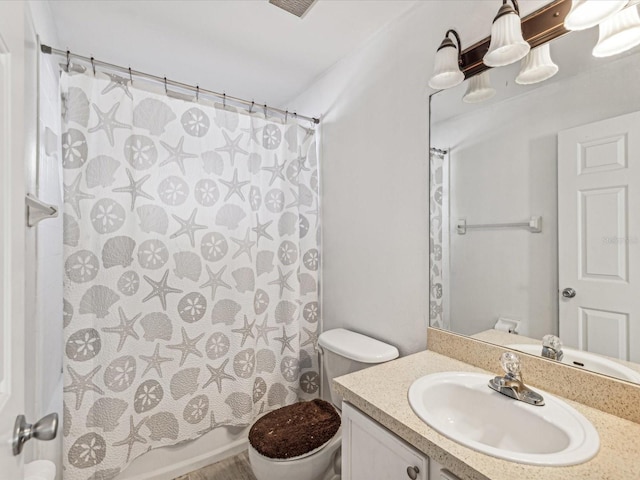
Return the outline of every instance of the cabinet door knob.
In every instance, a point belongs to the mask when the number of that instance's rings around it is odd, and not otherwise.
[[[410,466],[408,467],[407,468],[407,474],[411,480],[415,480],[417,479],[420,472],[419,468],[416,466]]]

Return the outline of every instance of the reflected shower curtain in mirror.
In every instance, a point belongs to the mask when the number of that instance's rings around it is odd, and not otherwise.
[[[448,305],[448,279],[449,211],[448,198],[449,176],[448,153],[442,150],[431,148],[430,153],[430,237],[429,250],[430,292],[429,296],[430,320],[430,326],[445,329],[450,329]]]
[[[212,103],[185,101],[133,85],[129,79],[110,74],[61,74],[63,109],[62,161],[64,170],[65,360],[64,410],[65,480],[109,480],[147,450],[195,438],[219,426],[248,425],[261,413],[317,395],[319,381],[316,348],[318,331],[319,230],[318,165],[314,130],[290,117],[287,122]]]

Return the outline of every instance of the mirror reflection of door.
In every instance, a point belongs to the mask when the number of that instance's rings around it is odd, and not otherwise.
[[[640,125],[640,111],[565,130],[558,134],[558,208],[559,260],[559,326],[560,336],[566,344],[587,351],[625,360],[640,362],[640,282],[637,267],[640,262]]]

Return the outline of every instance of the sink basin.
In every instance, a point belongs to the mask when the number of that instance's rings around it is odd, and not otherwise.
[[[560,363],[579,367],[579,368],[633,382],[640,383],[640,374],[622,364],[603,356],[591,353],[565,347],[563,350],[564,356]],[[504,347],[526,353],[541,356],[541,346],[536,344],[511,344]]]
[[[421,377],[412,384],[408,393],[409,403],[416,414],[433,429],[455,441],[485,454],[519,463],[544,466],[565,466],[583,463],[594,457],[599,449],[599,436],[592,424],[581,414],[566,403],[548,393],[536,390],[544,396],[545,406],[534,406],[512,399],[487,387],[490,375],[464,372],[446,372]]]

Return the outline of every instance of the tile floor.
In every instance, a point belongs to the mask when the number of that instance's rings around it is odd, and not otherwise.
[[[245,451],[240,454],[217,463],[189,473],[186,475],[176,478],[175,480],[256,480],[253,474],[249,463],[248,452]]]

